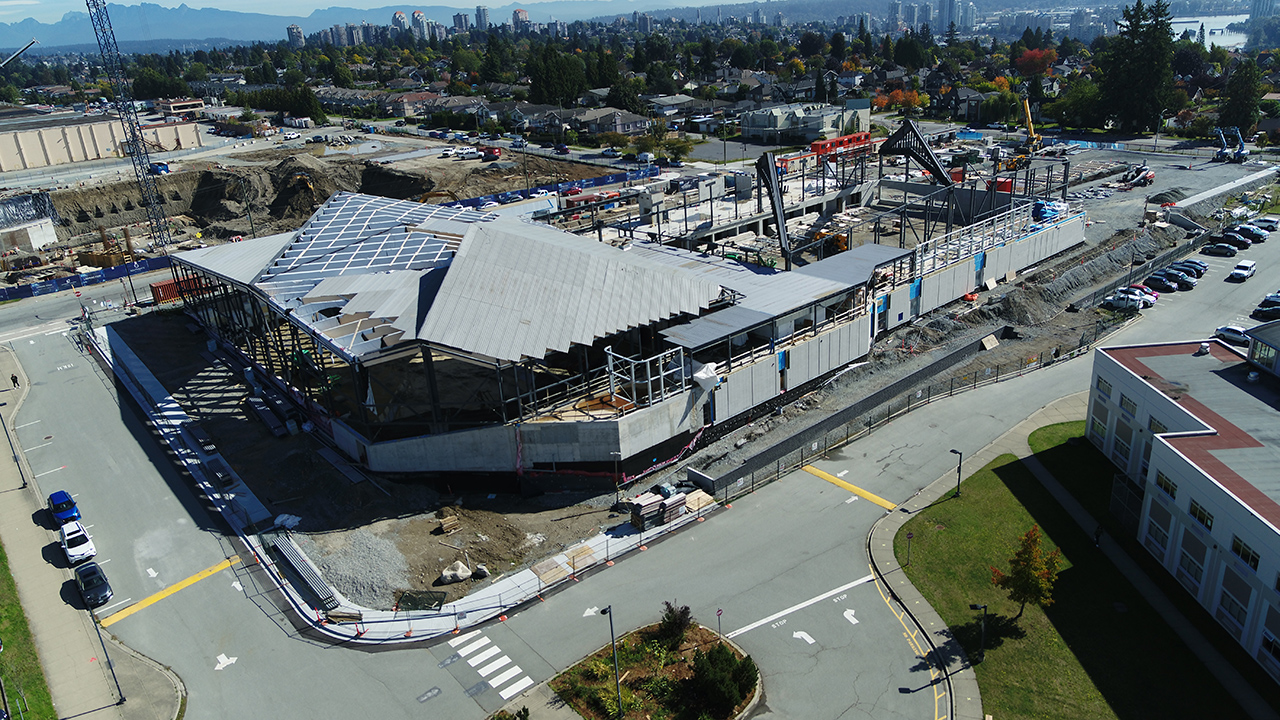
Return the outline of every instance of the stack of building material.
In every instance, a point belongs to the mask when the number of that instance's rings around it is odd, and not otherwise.
[[[661,502],[662,524],[670,523],[685,512],[686,506],[686,497],[685,493],[677,493]]]
[[[694,490],[687,495],[686,502],[687,509],[692,512],[696,512],[703,508],[714,504],[715,502],[713,498],[702,490]]]
[[[648,527],[659,523],[662,515],[662,505],[664,501],[661,495],[650,492],[646,492],[639,495],[631,500],[631,521],[633,526],[642,531]]]

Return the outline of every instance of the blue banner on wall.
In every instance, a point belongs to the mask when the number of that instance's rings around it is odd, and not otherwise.
[[[97,284],[135,274],[167,268],[171,265],[171,259],[168,255],[155,258],[148,258],[135,262],[57,279],[5,288],[0,288],[0,301],[18,299],[57,292],[77,287]]]

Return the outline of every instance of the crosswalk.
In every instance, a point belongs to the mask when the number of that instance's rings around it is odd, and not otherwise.
[[[447,643],[470,667],[475,668],[480,676],[489,686],[498,691],[503,701],[508,700],[532,686],[535,682],[517,665],[513,664],[512,659],[478,629],[451,639]]]

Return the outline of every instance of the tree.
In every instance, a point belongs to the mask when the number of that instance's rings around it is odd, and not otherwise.
[[[1219,124],[1224,127],[1234,126],[1247,133],[1258,122],[1260,115],[1260,103],[1262,94],[1261,83],[1261,72],[1254,60],[1249,59],[1240,63],[1232,73],[1226,87],[1226,99],[1219,111]]]
[[[1057,52],[1051,48],[1046,50],[1033,49],[1025,51],[1015,60],[1015,64],[1020,74],[1025,77],[1033,77],[1042,75],[1057,62]]]
[[[619,82],[611,87],[606,99],[606,105],[638,114],[643,114],[645,110],[644,103],[639,99],[639,94],[643,89],[643,82],[637,79]]]
[[[332,79],[335,86],[342,88],[350,88],[354,87],[354,77],[350,70],[344,62],[338,61],[335,65],[333,70]]]
[[[1061,560],[1061,550],[1055,549],[1046,555],[1041,547],[1042,536],[1036,524],[1022,536],[1020,547],[1009,560],[1010,572],[1006,574],[995,567],[991,567],[993,585],[1007,591],[1010,601],[1021,603],[1016,619],[1022,616],[1026,605],[1031,602],[1045,608],[1053,603],[1052,593],[1059,571]]]
[[[846,37],[842,32],[837,32],[832,35],[830,42],[830,56],[842,62],[845,58],[847,49]]]
[[[1138,0],[1135,5],[1123,8],[1118,34],[1106,45],[1105,56],[1101,58],[1103,103],[1122,132],[1144,131],[1158,126],[1168,102],[1172,86],[1173,33],[1169,7],[1165,0],[1154,0],[1150,6]]]

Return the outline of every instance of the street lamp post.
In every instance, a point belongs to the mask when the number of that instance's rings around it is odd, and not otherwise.
[[[620,483],[621,479],[620,470],[620,460],[622,455],[622,451],[611,451],[611,455],[614,457],[615,473],[615,499],[614,508],[616,509],[620,502]]]
[[[611,610],[612,606],[610,605],[600,610],[600,613],[609,617],[610,632],[613,655],[613,660],[615,668],[615,687],[617,695],[618,718],[621,719],[623,715],[622,699],[620,689],[620,678],[615,634],[614,630],[613,617]]]
[[[969,604],[970,610],[982,610],[983,614],[981,628],[979,658],[978,662],[982,662],[985,658],[985,622],[987,614],[987,604]]]
[[[956,449],[951,449],[950,452],[958,456],[957,467],[957,476],[955,497],[959,497],[961,493],[960,489],[960,485],[962,477],[962,473],[963,453]]]

